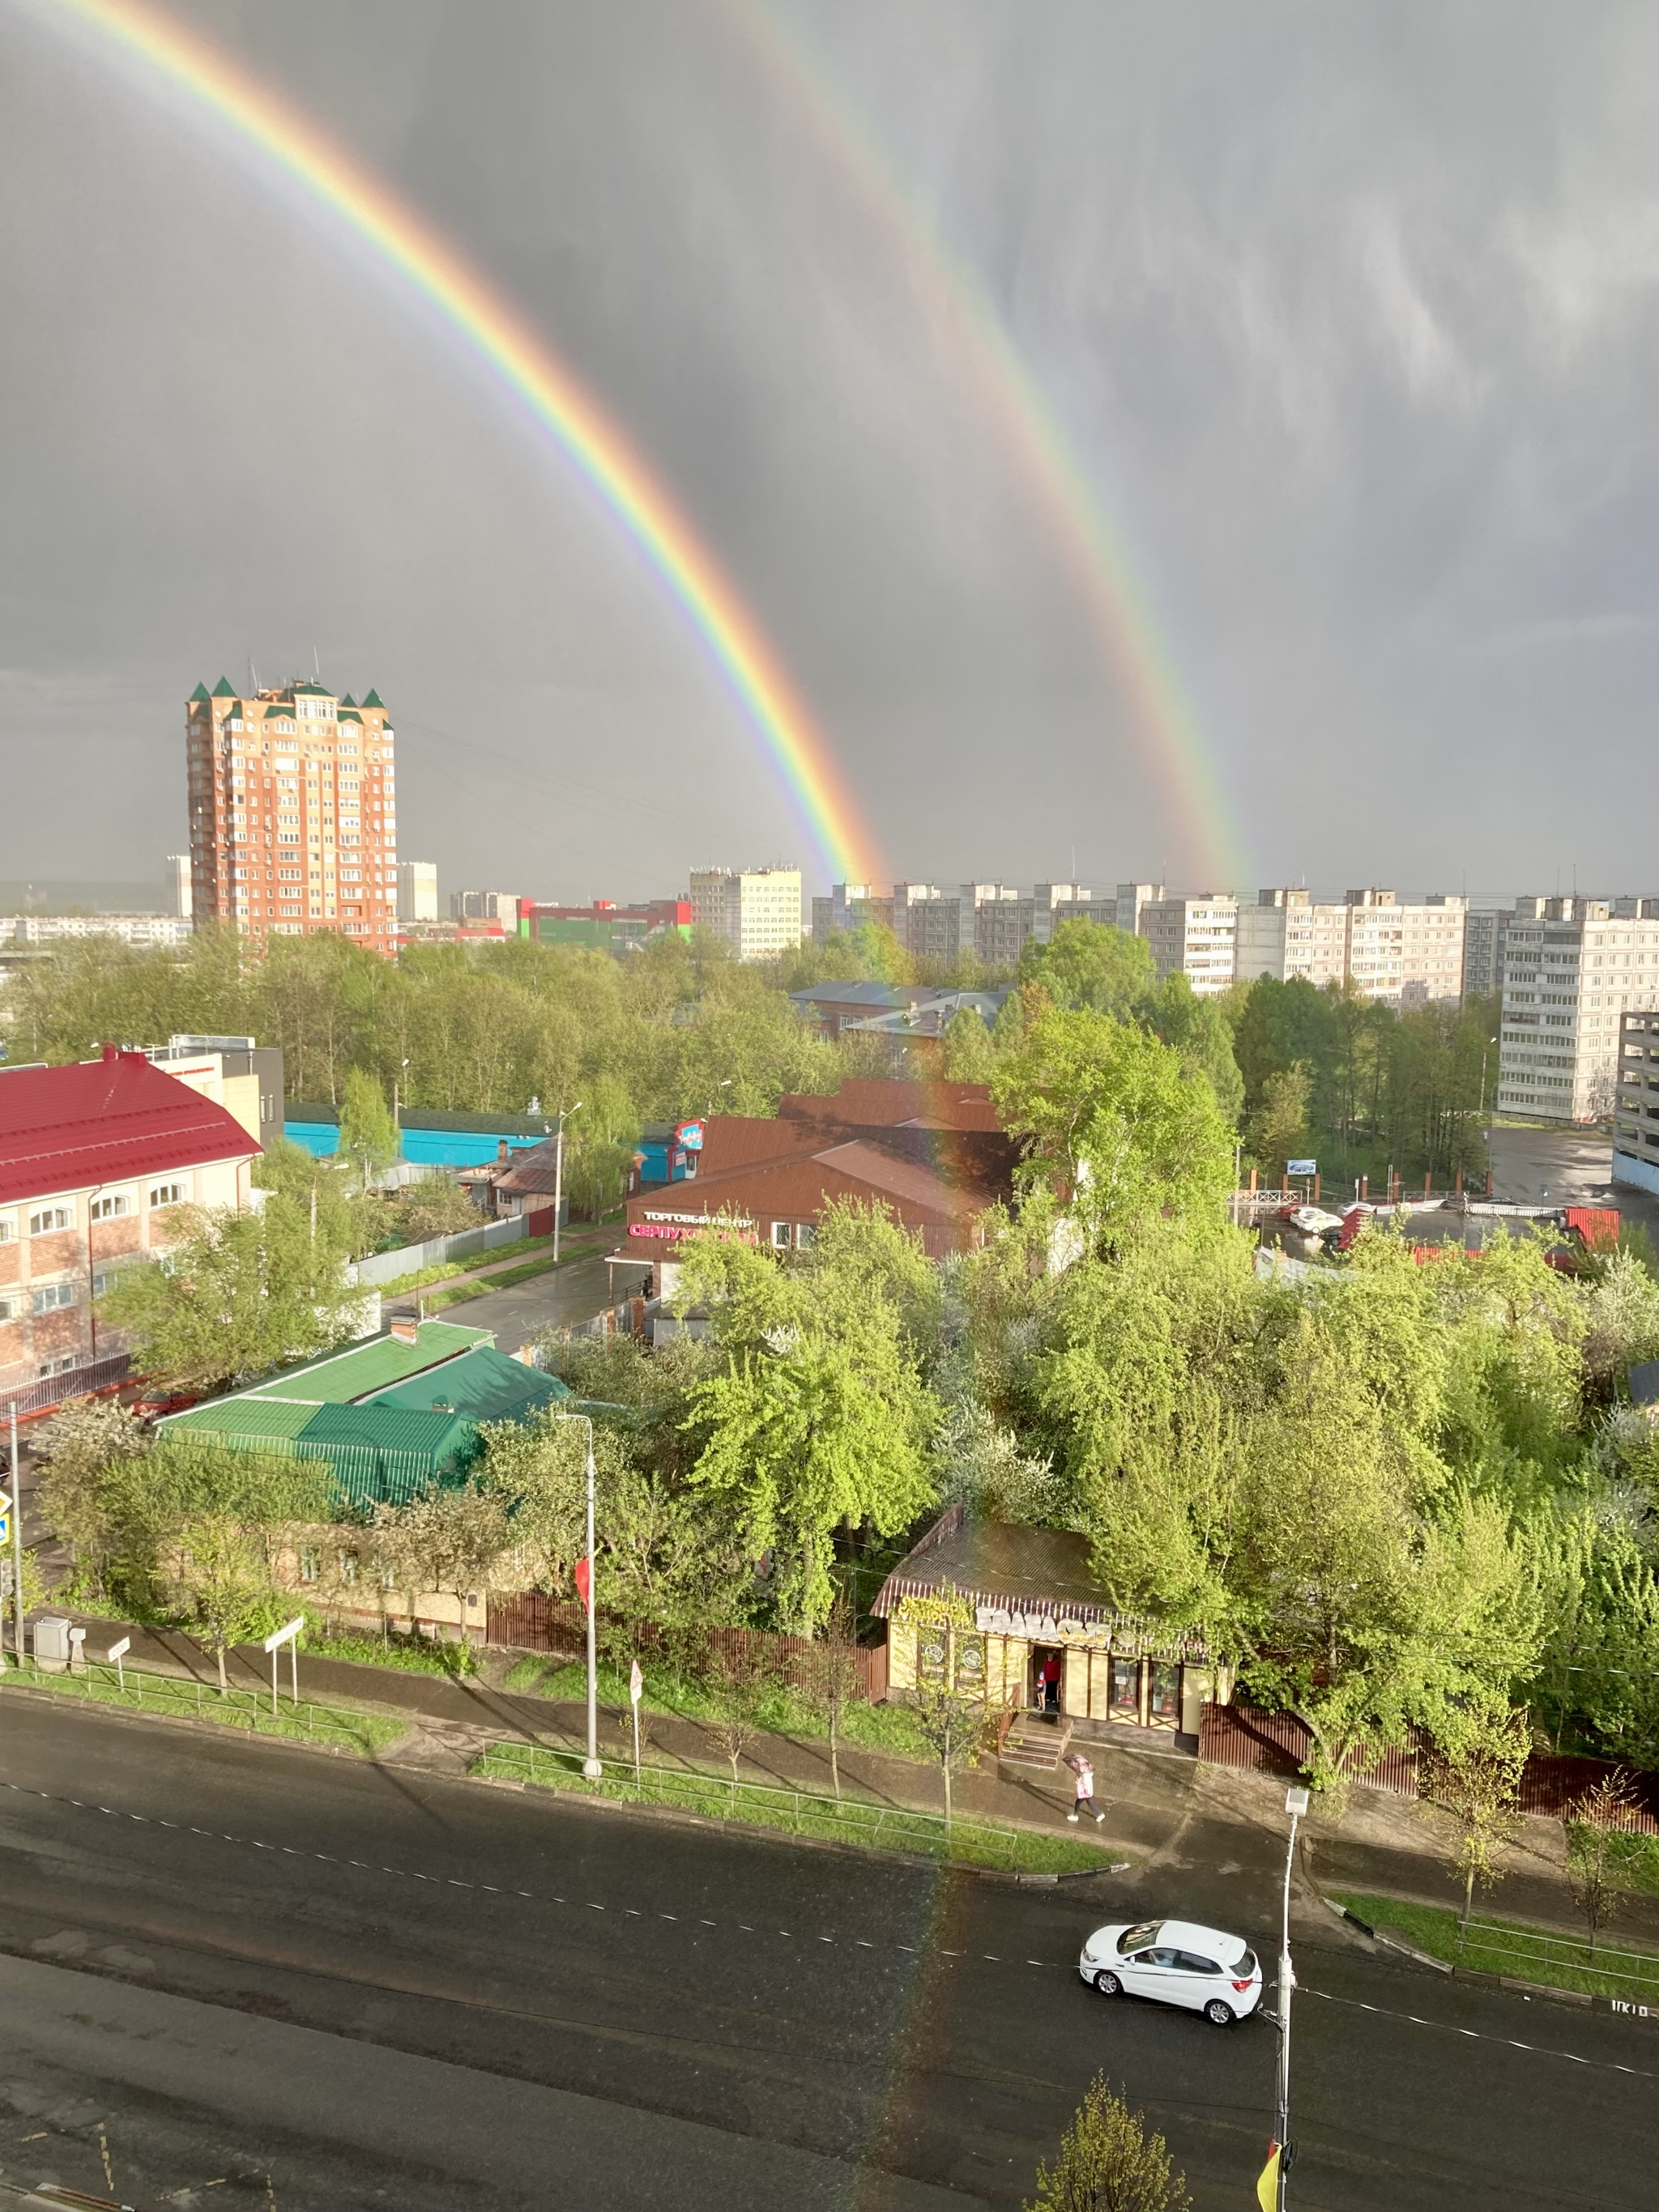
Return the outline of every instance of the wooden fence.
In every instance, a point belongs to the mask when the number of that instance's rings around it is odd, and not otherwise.
[[[1294,1714],[1263,1712],[1243,1706],[1206,1705],[1200,1713],[1199,1758],[1236,1771],[1258,1771],[1294,1778],[1308,1760],[1312,1739],[1305,1723]],[[1534,1752],[1522,1772],[1517,1794],[1520,1811],[1556,1818],[1565,1816],[1584,1791],[1608,1775],[1623,1774],[1638,1801],[1621,1825],[1634,1832],[1659,1834],[1659,1777],[1593,1759]],[[1352,1779],[1413,1798],[1419,1794],[1419,1766],[1423,1747],[1420,1743],[1390,1750],[1353,1765]]]
[[[673,1638],[656,1623],[623,1623],[600,1613],[601,1629],[628,1626],[634,1648],[643,1660],[679,1658],[692,1674],[706,1671],[716,1650],[750,1650],[765,1657],[783,1681],[793,1688],[805,1688],[816,1658],[827,1647],[813,1639],[731,1627],[684,1631]],[[575,1657],[586,1650],[586,1616],[581,1604],[534,1592],[489,1600],[485,1640],[491,1645]],[[884,1699],[887,1690],[887,1646],[852,1645],[854,1696],[872,1703]]]

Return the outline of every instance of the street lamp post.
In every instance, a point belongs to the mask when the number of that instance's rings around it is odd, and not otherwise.
[[[553,1238],[553,1262],[556,1266],[559,1257],[560,1238],[560,1219],[562,1199],[562,1158],[564,1123],[568,1115],[572,1115],[580,1108],[582,1102],[579,1101],[568,1109],[561,1107],[558,1112],[556,1146],[556,1177]]]
[[[586,1751],[582,1771],[586,1778],[599,1779],[604,1771],[597,1750],[595,1531],[595,1474],[592,1419],[589,1415],[559,1413],[554,1419],[583,1423],[587,1433],[586,1467],[586,1587],[582,1593],[586,1603]]]
[[[1289,1907],[1291,1875],[1298,1820],[1309,1810],[1309,1790],[1304,1787],[1291,1787],[1286,1791],[1286,1809],[1291,1818],[1284,1881],[1277,2024],[1279,2034],[1276,2123],[1278,2160],[1275,2202],[1279,2212],[1284,2212],[1287,2203],[1287,2170],[1291,2156],[1288,2142],[1291,1999],[1295,1981],[1289,1942]]]

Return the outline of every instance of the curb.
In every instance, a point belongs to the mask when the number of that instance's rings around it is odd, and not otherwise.
[[[1584,2010],[1601,2011],[1626,2021],[1642,2021],[1659,2028],[1659,2002],[1650,2004],[1632,1999],[1612,1998],[1589,1992],[1565,1989],[1458,1965],[1423,1952],[1382,1923],[1374,1927],[1334,1899],[1322,1897],[1330,1910],[1386,1949],[1445,1976],[1475,1985],[1504,1990],[1529,2001],[1539,1999],[1567,2004]]]

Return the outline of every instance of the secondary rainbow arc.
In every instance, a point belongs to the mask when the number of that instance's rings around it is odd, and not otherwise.
[[[618,428],[553,349],[428,223],[297,109],[193,32],[138,0],[45,0],[47,16],[70,19],[221,119],[341,220],[416,291],[428,300],[530,410],[641,549],[686,617],[763,744],[799,818],[832,875],[865,881],[876,872],[876,846],[836,757],[744,600],[694,526]]]

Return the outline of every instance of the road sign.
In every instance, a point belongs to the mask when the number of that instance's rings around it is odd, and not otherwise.
[[[11,1528],[11,1518],[9,1511],[0,1510],[0,1547],[10,1541]]]
[[[1312,1158],[1288,1160],[1286,1165],[1286,1171],[1289,1176],[1296,1177],[1313,1176],[1317,1171],[1316,1159]]]

